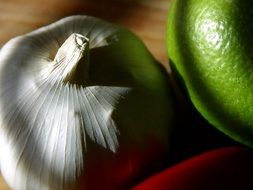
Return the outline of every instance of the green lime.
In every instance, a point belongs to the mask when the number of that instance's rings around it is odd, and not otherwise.
[[[170,61],[173,69],[180,76],[192,102],[199,112],[213,125],[234,139],[249,146],[253,147],[253,46],[253,1],[249,0],[242,1],[238,0],[174,0],[170,8],[167,29],[167,44]]]

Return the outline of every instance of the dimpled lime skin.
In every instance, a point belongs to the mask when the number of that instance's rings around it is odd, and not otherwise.
[[[167,46],[170,62],[175,72],[182,80],[190,98],[196,108],[210,123],[234,139],[253,148],[253,1],[247,0],[174,0],[170,8],[167,26]]]

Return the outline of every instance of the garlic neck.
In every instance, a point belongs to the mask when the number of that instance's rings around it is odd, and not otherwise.
[[[78,78],[82,78],[81,80],[83,82],[87,82],[89,75],[89,39],[82,35],[81,34],[73,33],[67,39],[58,50],[54,59],[54,69],[58,70],[57,75],[58,73],[57,77],[60,81],[74,83],[77,81],[80,81]]]

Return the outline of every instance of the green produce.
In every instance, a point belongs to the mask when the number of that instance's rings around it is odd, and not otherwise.
[[[242,1],[238,0],[174,0],[171,6],[169,13],[167,33],[167,40],[168,52],[174,72],[186,89],[189,96],[194,105],[201,114],[213,125],[234,139],[249,146],[253,147],[253,53],[253,21],[253,1],[249,0]]]

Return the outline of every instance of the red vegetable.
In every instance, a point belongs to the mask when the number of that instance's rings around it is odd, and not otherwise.
[[[244,148],[236,147],[228,147],[210,151],[185,161],[163,171],[153,176],[141,183],[136,186],[131,190],[229,190],[233,189],[236,190],[240,190],[253,189],[253,153],[249,150]]]

